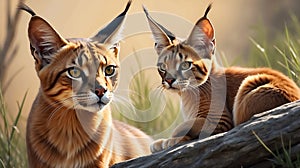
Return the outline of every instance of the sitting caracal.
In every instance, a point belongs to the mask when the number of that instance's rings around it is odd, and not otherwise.
[[[117,85],[119,63],[119,42],[120,34],[125,17],[132,1],[129,1],[124,11],[110,23],[91,38],[72,38],[66,39],[60,36],[49,23],[42,18],[38,16],[27,6],[23,4],[20,8],[32,14],[29,24],[28,33],[30,44],[31,53],[35,61],[35,68],[41,84],[38,94],[33,104],[28,120],[26,137],[29,165],[30,168],[44,168],[49,167],[64,168],[79,167],[77,168],[90,167],[109,167],[116,163],[151,153],[149,147],[152,139],[144,133],[138,129],[121,122],[112,119],[110,105],[114,91]]]

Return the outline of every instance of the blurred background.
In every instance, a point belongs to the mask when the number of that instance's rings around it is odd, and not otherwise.
[[[300,14],[300,0],[294,0],[213,0],[133,0],[126,22],[124,33],[124,38],[121,44],[121,52],[120,57],[122,69],[121,80],[119,91],[120,95],[123,90],[134,89],[142,83],[134,83],[133,79],[148,82],[147,87],[159,87],[160,79],[155,69],[156,54],[153,49],[153,40],[145,17],[142,11],[142,5],[146,6],[153,18],[179,37],[183,38],[187,37],[196,21],[203,16],[205,10],[209,3],[213,3],[212,9],[208,15],[216,30],[217,55],[222,62],[224,66],[269,66],[289,73],[294,80],[299,80],[298,76],[300,71],[289,69],[291,64],[297,64],[299,59],[297,54],[299,41],[300,26],[299,22]],[[32,103],[39,89],[39,81],[34,68],[34,60],[30,53],[27,35],[27,27],[31,16],[25,12],[21,12],[15,30],[14,37],[7,53],[11,54],[14,58],[1,59],[1,85],[7,111],[13,118],[17,115],[20,104],[26,92],[27,94],[18,127],[22,135],[24,132],[26,119]],[[66,1],[56,0],[41,1],[33,0],[26,0],[25,3],[46,20],[64,37],[90,37],[120,13],[125,7],[127,0],[91,0],[87,1],[79,0]],[[8,13],[12,20],[19,0],[0,0],[0,47],[2,54],[5,49],[3,47],[11,29],[8,25]],[[172,112],[178,111],[177,103],[166,104]],[[291,55],[296,61],[289,64],[289,58],[283,55]],[[149,74],[138,75],[140,71],[149,71]],[[278,61],[280,55],[282,55],[282,61]],[[272,57],[274,52],[279,57]],[[132,99],[133,104],[140,104]],[[117,113],[115,117],[121,117]],[[165,98],[167,103],[169,98]],[[290,44],[291,40],[295,43]]]

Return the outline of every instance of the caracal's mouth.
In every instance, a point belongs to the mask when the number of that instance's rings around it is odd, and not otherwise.
[[[99,97],[93,94],[91,94],[88,96],[83,96],[79,98],[74,98],[73,100],[73,104],[74,108],[80,110],[84,110],[92,112],[96,112],[103,109],[104,107],[110,103],[113,97],[113,95],[111,92],[107,91],[102,97]]]

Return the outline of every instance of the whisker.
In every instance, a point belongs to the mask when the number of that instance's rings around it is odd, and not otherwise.
[[[48,111],[50,107],[53,107],[51,106],[59,104],[59,106],[58,106],[52,111],[51,112],[51,113],[48,118],[49,121],[51,121],[53,117],[61,108],[66,107],[63,105],[63,101],[64,102],[72,98],[73,97],[69,97],[63,100],[59,101],[58,101],[51,103],[47,109],[44,109]]]
[[[114,103],[115,102],[119,102],[124,103],[122,102],[129,103],[130,103],[130,100],[129,100],[125,97],[119,95],[115,95],[113,98]]]
[[[156,82],[152,84],[150,88],[152,88],[163,87],[161,83],[158,83]]]
[[[64,100],[62,101],[58,101],[52,102],[43,108],[42,111],[47,111],[52,107],[58,105],[62,104],[60,103],[64,101]],[[68,98],[67,97],[67,99],[68,99]]]
[[[62,105],[57,107],[52,111],[51,112],[51,113],[48,118],[48,121],[52,121],[53,118],[57,112],[60,112],[58,111],[64,107],[63,105]],[[62,112],[64,113],[66,111],[62,110],[64,111],[59,111]]]
[[[188,84],[187,88],[194,96],[192,97],[199,97],[200,96],[198,87],[197,86],[189,85]]]
[[[131,113],[136,114],[136,110],[134,109],[136,109],[132,103],[128,99],[128,98],[121,96],[117,95],[116,97],[115,95],[112,101],[112,104],[118,109],[116,110],[122,113],[126,112],[127,114],[128,112]]]
[[[161,85],[156,88],[159,92],[159,93],[163,93],[165,90],[165,88]]]

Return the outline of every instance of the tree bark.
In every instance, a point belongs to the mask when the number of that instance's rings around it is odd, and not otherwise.
[[[229,167],[233,168],[238,167],[270,167],[275,163],[269,160],[275,158],[262,144],[254,134],[255,133],[272,152],[276,153],[278,150],[281,154],[284,148],[291,152],[290,155],[292,159],[296,159],[296,155],[300,156],[300,101],[287,104],[266,112],[258,114],[253,117],[247,122],[242,124],[227,132],[219,134],[200,140],[195,141],[179,146],[174,147],[148,156],[138,158],[117,164],[112,167],[117,168],[121,168],[125,167],[129,168],[144,167],[170,167],[174,168],[179,167],[212,167],[216,168]]]

